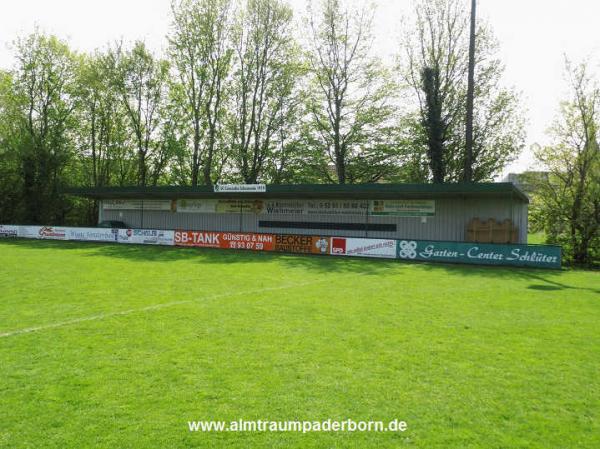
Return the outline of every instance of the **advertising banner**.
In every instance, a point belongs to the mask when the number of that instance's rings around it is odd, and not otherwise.
[[[398,259],[411,260],[490,265],[524,266],[526,267],[561,268],[561,248],[557,246],[543,245],[496,244],[428,241],[411,240],[399,240],[397,247]]]
[[[118,242],[119,229],[101,228],[66,228],[67,233],[66,234],[68,240],[96,241],[105,242]]]
[[[38,234],[40,239],[63,240],[67,240],[67,229],[69,228],[59,227],[44,226],[39,229]]]
[[[264,251],[273,251],[275,246],[275,239],[273,235],[269,234],[240,233],[230,232],[192,231],[175,231],[174,238],[175,245],[181,246],[205,247],[231,249],[244,249]]]
[[[167,211],[171,210],[171,200],[131,200],[111,199],[102,201],[103,209],[108,210],[149,210],[156,210]]]
[[[263,200],[217,200],[215,213],[246,213],[257,214],[261,212],[263,208]]]
[[[349,238],[339,237],[331,237],[331,249],[330,254],[334,255],[357,256],[383,258],[396,258],[396,240],[386,239]]]
[[[377,216],[404,216],[408,217],[421,216],[435,216],[435,200],[374,200],[370,202],[370,214]]]
[[[307,200],[304,205],[305,211],[304,213],[308,215],[322,215],[320,214],[329,215],[366,215],[368,208],[368,201],[352,200]]]
[[[174,231],[164,230],[136,229],[118,229],[118,242],[121,243],[143,244],[162,245],[174,245]]]
[[[182,213],[215,213],[217,200],[205,199],[182,199],[176,201],[176,211]]]
[[[250,199],[181,199],[176,201],[176,211],[182,213],[219,213],[277,215],[354,215],[364,216],[368,214],[376,216],[435,216],[435,200],[376,200],[372,201],[362,200],[294,200],[276,199],[272,200]]]
[[[220,200],[206,199],[196,199],[186,200],[177,200],[176,205],[176,211],[182,213],[229,213],[257,214],[262,212],[264,204],[262,200],[248,200],[224,199]]]
[[[40,236],[39,233],[42,227],[40,226],[19,226],[18,229],[18,237],[25,238],[33,238],[37,239],[41,237]]]
[[[291,214],[302,215],[366,215],[368,208],[368,201],[356,200],[265,200],[264,205],[260,213],[268,215],[287,215]]]
[[[233,193],[240,192],[266,192],[266,184],[215,184],[214,187],[214,192],[218,193],[222,193],[233,192]]]
[[[0,238],[13,237],[17,237],[18,235],[18,226],[6,225],[0,225]]]
[[[299,235],[275,235],[275,243],[274,250],[276,251],[292,253],[329,254],[330,241],[330,237]]]

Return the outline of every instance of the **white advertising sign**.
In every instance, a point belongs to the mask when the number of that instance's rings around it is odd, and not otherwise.
[[[40,238],[40,230],[43,228],[40,226],[19,226],[18,229],[18,237],[27,238],[36,238],[36,239]]]
[[[368,207],[368,201],[358,200],[330,200],[325,199],[321,200],[265,200],[261,213],[269,215],[282,215],[287,214],[310,215],[366,215]]]
[[[44,226],[39,229],[38,234],[40,239],[63,240],[67,239],[66,233],[68,228],[60,227]]]
[[[164,230],[136,229],[118,229],[118,239],[119,243],[145,244],[162,245],[174,245],[174,231]]]
[[[381,258],[390,258],[392,259],[396,257],[396,240],[388,239],[369,239],[337,237],[332,237],[330,253],[332,255],[359,256]]]
[[[225,193],[230,192],[234,193],[241,192],[266,192],[266,184],[215,184],[214,187],[214,192],[219,193]]]
[[[118,241],[118,229],[102,228],[67,228],[67,239],[70,240],[97,241],[111,241],[115,242]]]
[[[111,199],[111,200],[102,200],[103,209],[108,210],[156,210],[167,211],[171,210],[171,200],[133,200]]]
[[[17,237],[18,235],[18,226],[8,225],[0,225],[0,238],[11,237]]]

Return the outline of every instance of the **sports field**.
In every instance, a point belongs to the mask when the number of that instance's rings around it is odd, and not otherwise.
[[[392,261],[68,242],[0,240],[0,448],[224,448],[600,448],[600,273],[399,263]],[[409,426],[405,432],[190,432],[189,420],[253,420],[405,420]]]

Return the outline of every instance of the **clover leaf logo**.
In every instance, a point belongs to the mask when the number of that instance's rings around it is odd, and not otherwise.
[[[409,241],[403,240],[400,242],[400,246],[399,257],[402,258],[415,259],[417,255],[416,249],[417,247],[417,241]]]

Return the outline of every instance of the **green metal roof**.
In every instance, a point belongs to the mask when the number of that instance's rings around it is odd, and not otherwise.
[[[512,183],[464,183],[442,184],[385,184],[310,184],[266,185],[266,192],[223,192],[215,193],[212,186],[166,186],[144,187],[135,186],[127,187],[101,187],[71,188],[65,189],[63,193],[95,199],[167,199],[200,198],[327,198],[335,199],[340,198],[375,199],[407,198],[424,199],[449,198],[513,198],[522,202],[529,203],[526,195]]]

